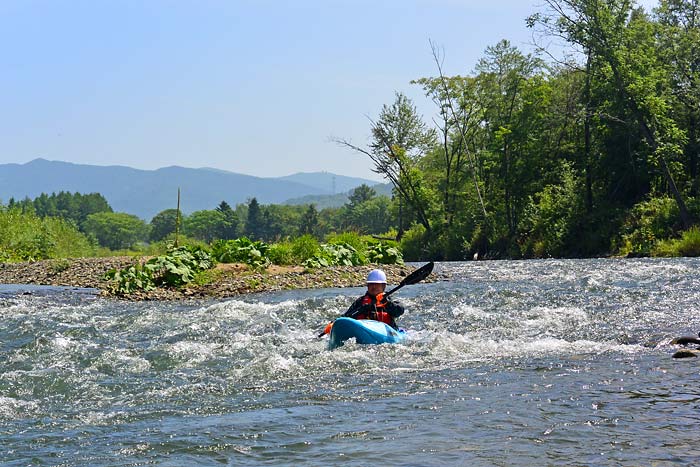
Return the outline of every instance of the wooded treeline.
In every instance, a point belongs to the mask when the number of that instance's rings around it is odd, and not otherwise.
[[[50,246],[55,240],[54,227],[46,228],[34,220],[53,219],[62,221],[61,230],[65,236],[66,229],[75,231],[70,234],[68,242],[93,245],[111,250],[133,249],[139,245],[173,239],[177,232],[183,241],[185,237],[206,243],[243,237],[272,242],[309,235],[323,241],[330,233],[353,232],[363,235],[382,234],[396,236],[395,232],[389,232],[396,223],[396,215],[392,214],[390,197],[378,195],[374,189],[366,185],[361,185],[349,193],[347,202],[342,207],[317,210],[315,205],[261,205],[255,197],[233,208],[224,200],[212,209],[196,211],[187,215],[180,214],[175,208],[163,210],[147,222],[131,214],[113,211],[105,198],[99,193],[86,194],[63,192],[41,195],[34,199],[9,200],[6,206],[0,203],[0,236],[4,236],[8,244],[4,246],[0,241],[0,261],[3,248],[14,253],[5,253],[4,257],[35,258],[49,257]],[[16,229],[23,222],[33,225],[26,234]],[[82,234],[86,237],[78,242],[75,234]],[[81,254],[90,254],[84,248]]]
[[[700,0],[662,0],[653,12],[646,12],[629,0],[545,0],[543,9],[526,20],[538,41],[562,43],[563,58],[555,60],[552,54],[526,54],[505,41],[488,48],[473,72],[465,76],[446,76],[443,72],[443,53],[433,44],[437,75],[415,81],[435,105],[437,116],[430,123],[423,120],[412,101],[400,93],[371,124],[371,144],[360,148],[340,138],[339,143],[368,156],[374,164],[374,170],[393,183],[403,249],[406,259],[466,259],[475,254],[493,258],[580,257],[615,253],[649,255],[661,239],[671,238],[694,225],[700,217],[698,167],[700,108]]]
[[[435,107],[435,117],[427,121],[417,112],[415,103],[399,92],[371,124],[370,145],[361,148],[339,138],[339,143],[370,158],[374,171],[393,184],[393,197],[379,196],[366,185],[353,191],[344,207],[317,210],[315,206],[260,205],[255,198],[232,208],[223,200],[219,206],[178,218],[175,208],[158,213],[149,223],[125,213],[113,213],[101,195],[59,194],[11,203],[3,208],[67,219],[92,241],[114,250],[168,238],[178,226],[180,233],[205,242],[246,236],[253,240],[275,241],[309,234],[319,239],[344,231],[398,238],[405,260],[457,260],[479,258],[587,257],[605,255],[700,254],[700,230],[695,226],[700,217],[700,0],[661,0],[652,13],[636,7],[633,0],[543,0],[543,9],[526,19],[536,41],[558,44],[557,52],[526,54],[504,40],[488,48],[472,72],[454,77],[443,74],[443,51],[431,43],[436,65],[436,75],[415,80]],[[42,248],[46,239],[34,242]]]

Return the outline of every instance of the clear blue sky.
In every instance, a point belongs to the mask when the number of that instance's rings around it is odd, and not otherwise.
[[[367,116],[376,118],[383,104],[391,104],[396,90],[411,96],[429,122],[433,108],[410,80],[436,74],[429,39],[444,49],[447,74],[470,74],[486,47],[506,38],[526,52],[531,38],[523,19],[540,8],[541,0],[166,0],[0,0],[0,163],[24,163],[38,157],[94,165],[124,165],[148,170],[171,165],[215,168],[258,176],[281,176],[299,172],[324,171],[379,180],[370,170],[370,161],[329,141],[330,137],[343,137],[361,146],[367,142],[369,131]],[[652,7],[656,0],[645,0],[637,3]]]

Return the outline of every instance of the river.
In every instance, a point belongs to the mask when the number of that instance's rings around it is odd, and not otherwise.
[[[327,322],[340,314],[363,289],[322,289],[260,294],[235,299],[188,302],[123,302],[97,298],[87,291],[34,288],[29,295],[18,287],[0,286],[0,458],[2,466],[113,466],[400,465],[404,466],[623,465],[688,465],[700,459],[697,430],[700,426],[700,362],[696,359],[673,360],[670,338],[700,332],[700,259],[598,259],[438,263],[435,268],[453,279],[404,287],[395,295],[408,309],[399,324],[409,331],[406,345],[361,346],[352,342],[331,352],[317,334]]]

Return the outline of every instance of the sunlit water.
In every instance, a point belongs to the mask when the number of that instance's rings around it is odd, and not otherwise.
[[[352,343],[334,351],[326,350],[326,340],[315,337],[324,324],[343,311],[363,289],[327,289],[265,294],[236,299],[186,303],[104,301],[77,289],[52,294],[41,288],[26,296],[21,289],[0,286],[0,459],[3,466],[50,465],[130,466],[145,465],[355,465],[499,465],[688,465],[700,458],[700,360],[673,360],[670,338],[700,331],[700,261],[692,259],[663,260],[569,260],[439,263],[435,270],[449,273],[453,280],[402,288],[396,295],[409,309],[399,323],[409,331],[409,342],[401,345],[362,346]]]

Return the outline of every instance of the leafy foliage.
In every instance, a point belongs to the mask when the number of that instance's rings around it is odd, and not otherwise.
[[[425,249],[427,243],[426,240],[428,236],[425,227],[419,224],[416,224],[403,235],[400,244],[405,259],[411,261],[418,261],[428,256]]]
[[[678,207],[671,198],[665,198],[655,198],[639,203],[632,208],[623,227],[619,249],[620,254],[631,256],[650,256],[655,248],[658,241],[670,237],[675,228],[678,228]]]
[[[140,290],[147,291],[159,286],[180,287],[193,281],[197,273],[214,267],[214,262],[209,252],[201,247],[191,247],[184,246],[170,249],[168,254],[151,258],[143,264],[138,263],[121,270],[109,270],[105,277],[114,282],[112,289],[115,294],[126,295]]]
[[[535,197],[531,197],[529,205],[525,209],[520,227],[523,239],[522,246],[522,254],[527,257],[535,257],[566,256],[567,248],[570,244],[570,238],[575,235],[576,220],[581,217],[583,209],[580,192],[574,172],[568,167],[563,167],[562,172],[562,182],[557,185],[548,185],[539,193]]]
[[[70,257],[89,256],[93,254],[95,249],[86,236],[77,230],[74,224],[63,219],[47,217],[42,219],[32,212],[23,212],[19,207],[7,208],[0,205],[0,262],[31,261],[45,259]]]
[[[216,260],[223,263],[243,263],[251,266],[254,268],[262,268],[266,267],[270,264],[270,260],[267,254],[269,249],[269,245],[261,241],[253,241],[246,237],[242,237],[234,240],[222,241],[217,241],[212,245],[213,255]]]
[[[209,243],[215,239],[224,239],[226,235],[226,229],[230,227],[226,220],[226,215],[222,212],[218,210],[200,210],[192,213],[184,219],[183,229],[186,234],[192,237]]]
[[[136,216],[124,213],[101,212],[88,215],[83,228],[86,233],[96,239],[99,244],[114,250],[131,247],[147,238],[148,234],[148,227],[145,222]]]
[[[346,243],[325,243],[320,245],[320,252],[315,256],[306,260],[303,264],[305,267],[310,269],[322,267],[337,266],[354,266],[361,265],[366,263],[354,247]]]
[[[314,204],[310,204],[301,219],[299,226],[299,233],[303,235],[307,234],[312,235],[318,233],[319,229],[319,220],[318,213]]]
[[[112,269],[106,273],[105,278],[114,282],[111,288],[113,293],[120,295],[127,295],[139,291],[148,291],[155,288],[155,283],[151,269],[145,265],[138,263],[121,270]]]
[[[696,257],[700,256],[700,228],[696,226],[688,230],[684,231],[680,239],[676,239],[664,240],[657,243],[654,248],[653,253],[654,256],[673,256]]]
[[[378,243],[369,246],[367,250],[367,257],[370,263],[383,264],[403,264],[403,256],[397,247],[387,245],[382,243]]]
[[[332,244],[346,244],[351,246],[361,255],[366,251],[368,244],[372,241],[371,237],[362,235],[356,232],[349,231],[348,232],[329,234],[326,238],[326,242]]]
[[[293,248],[291,242],[285,241],[286,242],[281,242],[270,245],[270,247],[268,250],[267,255],[271,263],[277,265],[281,265],[285,266],[294,264],[295,262],[293,251]]]
[[[298,263],[302,263],[306,260],[315,256],[320,250],[320,243],[316,238],[310,235],[303,235],[295,239],[291,243],[291,248],[293,256]]]
[[[167,209],[155,215],[150,222],[150,234],[149,236],[150,240],[156,242],[164,239],[175,232],[178,215],[177,209]]]

